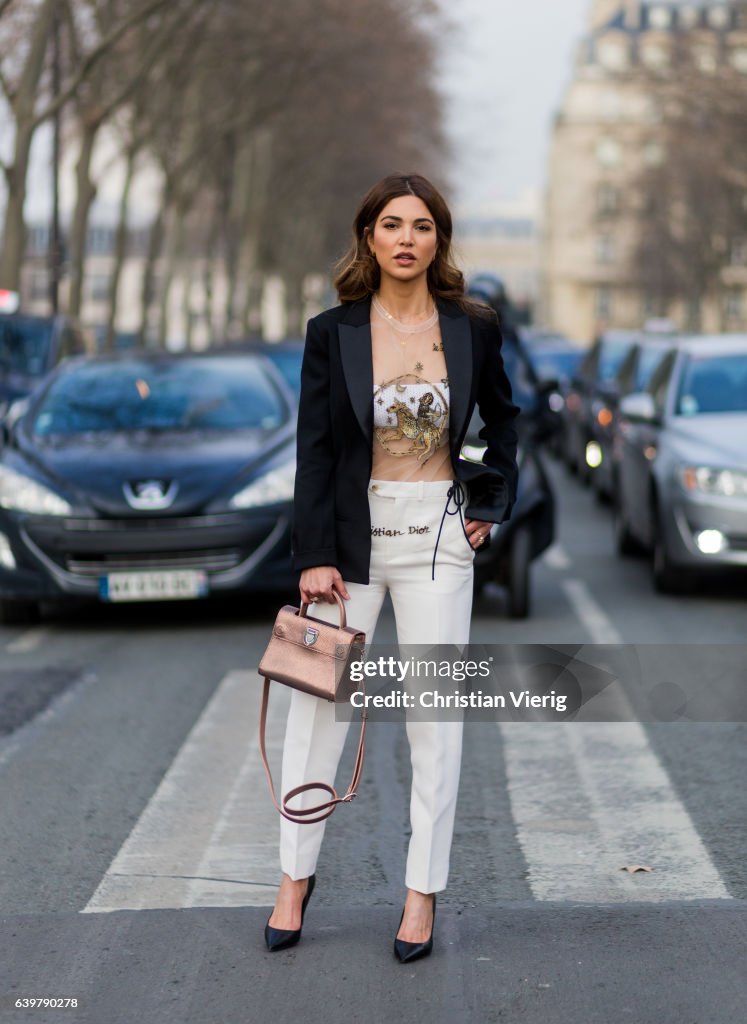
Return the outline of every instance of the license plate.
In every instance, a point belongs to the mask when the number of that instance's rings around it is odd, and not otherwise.
[[[102,600],[114,602],[186,599],[194,599],[205,596],[208,592],[207,574],[203,571],[193,570],[154,570],[134,572],[115,572],[99,578],[99,593]]]

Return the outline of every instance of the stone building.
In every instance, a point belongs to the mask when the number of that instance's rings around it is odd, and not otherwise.
[[[747,72],[747,6],[734,0],[648,0],[592,0],[587,33],[578,46],[573,75],[555,119],[548,170],[543,255],[542,319],[572,336],[590,341],[601,331],[611,327],[639,327],[647,318],[665,315],[684,329],[693,317],[683,302],[666,309],[656,308],[631,273],[631,262],[638,235],[638,215],[631,214],[630,189],[642,170],[664,160],[658,104],[644,84],[651,69],[661,70],[671,58],[673,40],[687,37],[702,70],[715,69],[719,61],[727,60],[740,71]],[[698,310],[703,330],[747,330],[747,267],[730,265],[747,262],[747,246],[736,246],[726,259],[723,296]]]

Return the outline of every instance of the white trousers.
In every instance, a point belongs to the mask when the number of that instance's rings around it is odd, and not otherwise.
[[[399,482],[374,480],[369,484],[372,542],[369,585],[346,583],[351,598],[346,602],[348,624],[364,631],[370,644],[387,589],[392,597],[399,646],[446,644],[465,646],[469,641],[472,601],[474,552],[464,534],[458,515],[446,515],[437,552],[435,580],[431,578],[433,552],[451,481]],[[446,888],[462,753],[462,721],[416,721],[409,715],[406,722],[412,769],[410,813],[411,829],[405,880],[406,887],[428,894]],[[336,721],[334,703],[293,690],[287,723],[282,764],[282,792],[313,780],[333,784],[350,722]],[[326,823],[298,824],[280,818],[280,860],[282,870],[293,879],[304,879],[315,871]],[[327,621],[338,621],[338,606],[320,602],[309,608],[309,614]],[[308,807],[319,801],[321,794],[313,791],[293,800],[294,807]],[[365,808],[359,804],[352,811],[364,814]]]

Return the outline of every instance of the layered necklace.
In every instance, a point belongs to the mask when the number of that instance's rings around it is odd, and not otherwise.
[[[401,346],[403,358],[407,359],[406,347],[409,339],[416,335],[421,334],[433,328],[438,321],[438,309],[434,301],[432,310],[425,319],[412,323],[407,323],[397,319],[383,305],[375,294],[372,297],[372,305],[383,318],[389,327],[390,339]],[[423,367],[419,360],[414,367],[416,373],[422,372]]]

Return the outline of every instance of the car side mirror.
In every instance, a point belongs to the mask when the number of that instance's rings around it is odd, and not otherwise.
[[[656,423],[659,419],[653,396],[647,392],[635,392],[623,397],[619,406],[619,411],[621,416],[632,421],[651,423]]]

